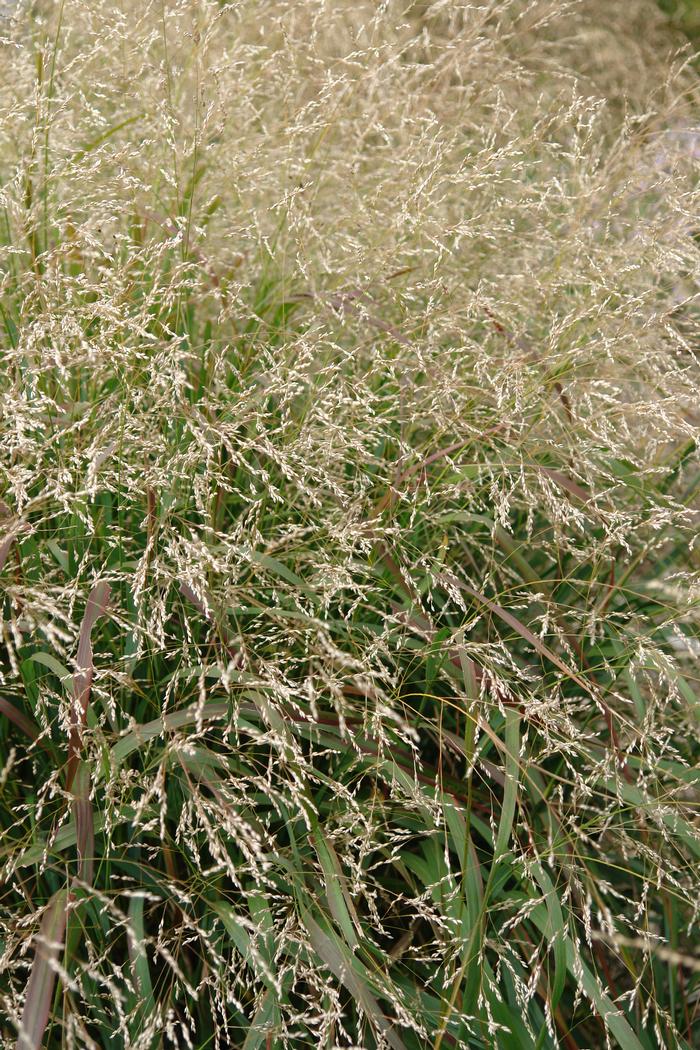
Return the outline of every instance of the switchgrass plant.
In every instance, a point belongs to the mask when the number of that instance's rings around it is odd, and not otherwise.
[[[690,54],[652,2],[267,0],[66,0],[4,5],[0,23],[0,543],[2,630],[0,697],[0,1029],[4,1047],[30,1048],[433,1048],[688,1050],[700,1044],[698,570],[698,84]]]

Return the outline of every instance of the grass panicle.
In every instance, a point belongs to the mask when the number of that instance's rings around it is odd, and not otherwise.
[[[676,18],[650,1],[473,0],[235,0],[29,0],[0,6],[0,1038],[3,1048],[431,1050],[690,1050],[700,1044],[700,772],[700,647],[698,263],[698,64]]]

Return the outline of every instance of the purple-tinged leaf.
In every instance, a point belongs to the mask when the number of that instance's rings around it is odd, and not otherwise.
[[[63,949],[68,904],[70,897],[67,889],[63,888],[54,894],[44,913],[36,940],[35,952],[16,1046],[16,1050],[40,1050],[51,1007],[59,957]]]
[[[93,810],[90,798],[90,790],[91,782],[89,765],[84,761],[79,761],[75,775],[73,785],[74,798],[72,807],[76,830],[79,878],[88,885],[92,883],[94,868],[95,843]]]
[[[110,585],[103,581],[95,584],[90,593],[80,630],[77,658],[77,669],[73,679],[74,697],[71,712],[69,744],[69,760],[66,785],[70,789],[78,764],[82,742],[82,730],[85,723],[90,696],[94,670],[91,636],[94,625],[98,618],[105,614],[110,595]]]
[[[39,735],[39,730],[35,723],[27,716],[19,710],[9,701],[0,697],[0,713],[2,713],[32,740],[36,740]]]
[[[587,505],[591,498],[590,494],[580,485],[562,472],[545,467],[539,465],[538,470],[557,484],[566,491],[573,495],[583,503]]]

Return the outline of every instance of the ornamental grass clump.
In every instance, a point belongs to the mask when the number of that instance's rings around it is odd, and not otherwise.
[[[691,54],[653,2],[356,0],[38,0],[0,8],[0,1031],[3,1047],[116,1050],[301,1048],[690,1050],[700,1042],[700,743],[698,232],[699,85]]]

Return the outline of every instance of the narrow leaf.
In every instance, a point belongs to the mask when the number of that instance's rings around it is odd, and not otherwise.
[[[574,681],[587,692],[591,693],[591,686],[582,676],[568,666],[536,635],[510,612],[453,575],[449,574],[449,582],[458,587],[474,598],[511,627],[524,639],[530,643],[535,650],[544,656],[566,675]]]
[[[309,934],[311,945],[318,956],[357,1001],[366,1015],[376,1026],[385,1040],[395,1050],[405,1050],[405,1046],[387,1019],[365,981],[355,971],[355,966],[360,965],[347,949],[343,949],[342,943],[328,935],[309,914],[305,912],[303,920]]]
[[[507,851],[513,824],[517,802],[519,770],[520,716],[516,708],[507,708],[506,713],[505,738],[506,749],[505,768],[505,786],[500,818],[494,850],[494,864]]]
[[[66,888],[62,888],[52,897],[44,914],[36,941],[35,955],[32,967],[16,1046],[16,1050],[40,1050],[45,1029],[48,1021],[56,978],[56,966],[63,947],[69,894]]]
[[[142,1021],[154,1012],[156,1008],[146,948],[146,937],[143,914],[144,900],[143,896],[133,896],[130,901],[129,910],[128,950],[139,998],[139,1002],[136,1019],[138,1023],[135,1027],[137,1032]]]
[[[0,713],[2,713],[32,740],[36,740],[39,735],[39,730],[34,721],[20,711],[9,701],[0,697]]]
[[[73,783],[74,798],[72,807],[76,827],[78,860],[79,864],[79,876],[84,882],[91,884],[93,880],[95,845],[94,818],[92,804],[90,800],[90,766],[84,761],[79,761]]]
[[[586,965],[577,955],[573,943],[568,938],[565,943],[567,968],[572,975],[579,980],[582,990],[593,1005],[610,1033],[623,1050],[644,1050],[642,1044],[630,1026],[620,1009],[616,1007],[609,997],[601,988],[597,979]],[[530,917],[542,933],[551,939],[553,935],[550,917],[544,905],[539,905],[532,912]]]
[[[76,771],[82,744],[82,730],[86,720],[94,670],[91,636],[94,625],[98,618],[105,614],[110,595],[110,585],[103,581],[96,584],[91,590],[88,600],[80,630],[77,658],[77,669],[73,679],[74,693],[74,701],[71,707],[71,726],[69,738],[69,762],[67,776],[67,785],[70,789]]]

